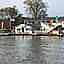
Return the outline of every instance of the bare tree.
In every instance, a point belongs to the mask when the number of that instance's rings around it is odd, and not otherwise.
[[[26,9],[32,16],[35,20],[41,19],[46,17],[47,16],[46,11],[47,13],[47,7],[43,1],[44,0],[25,0],[24,3],[24,4],[28,5],[26,7]]]

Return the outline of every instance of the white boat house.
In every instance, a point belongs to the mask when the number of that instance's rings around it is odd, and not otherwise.
[[[19,24],[21,25],[16,26],[15,31],[16,34],[32,34],[32,26],[27,25],[23,24]]]

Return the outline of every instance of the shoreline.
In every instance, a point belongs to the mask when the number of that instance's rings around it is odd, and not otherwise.
[[[55,35],[57,34],[53,35],[55,34],[0,34],[0,36],[54,36],[63,37],[64,35],[64,34],[62,35],[63,34]]]

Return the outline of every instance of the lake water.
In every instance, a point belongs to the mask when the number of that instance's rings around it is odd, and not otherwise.
[[[40,36],[35,36],[31,37],[33,36],[29,36],[21,37],[23,36],[18,36],[14,38],[13,36],[0,36],[0,64],[64,64],[64,37],[63,37],[59,39],[59,37],[42,36],[38,37]]]

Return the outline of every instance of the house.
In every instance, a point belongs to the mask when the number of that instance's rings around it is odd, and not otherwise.
[[[10,32],[11,32],[11,29],[13,29],[11,19],[13,18],[11,17],[15,15],[15,10],[14,12],[15,8],[13,7],[9,7],[7,8],[1,8],[0,11],[0,32],[1,30],[5,32],[5,31]]]
[[[0,9],[0,29],[7,29],[11,26],[9,26],[9,21],[6,19],[7,13],[4,9]]]

